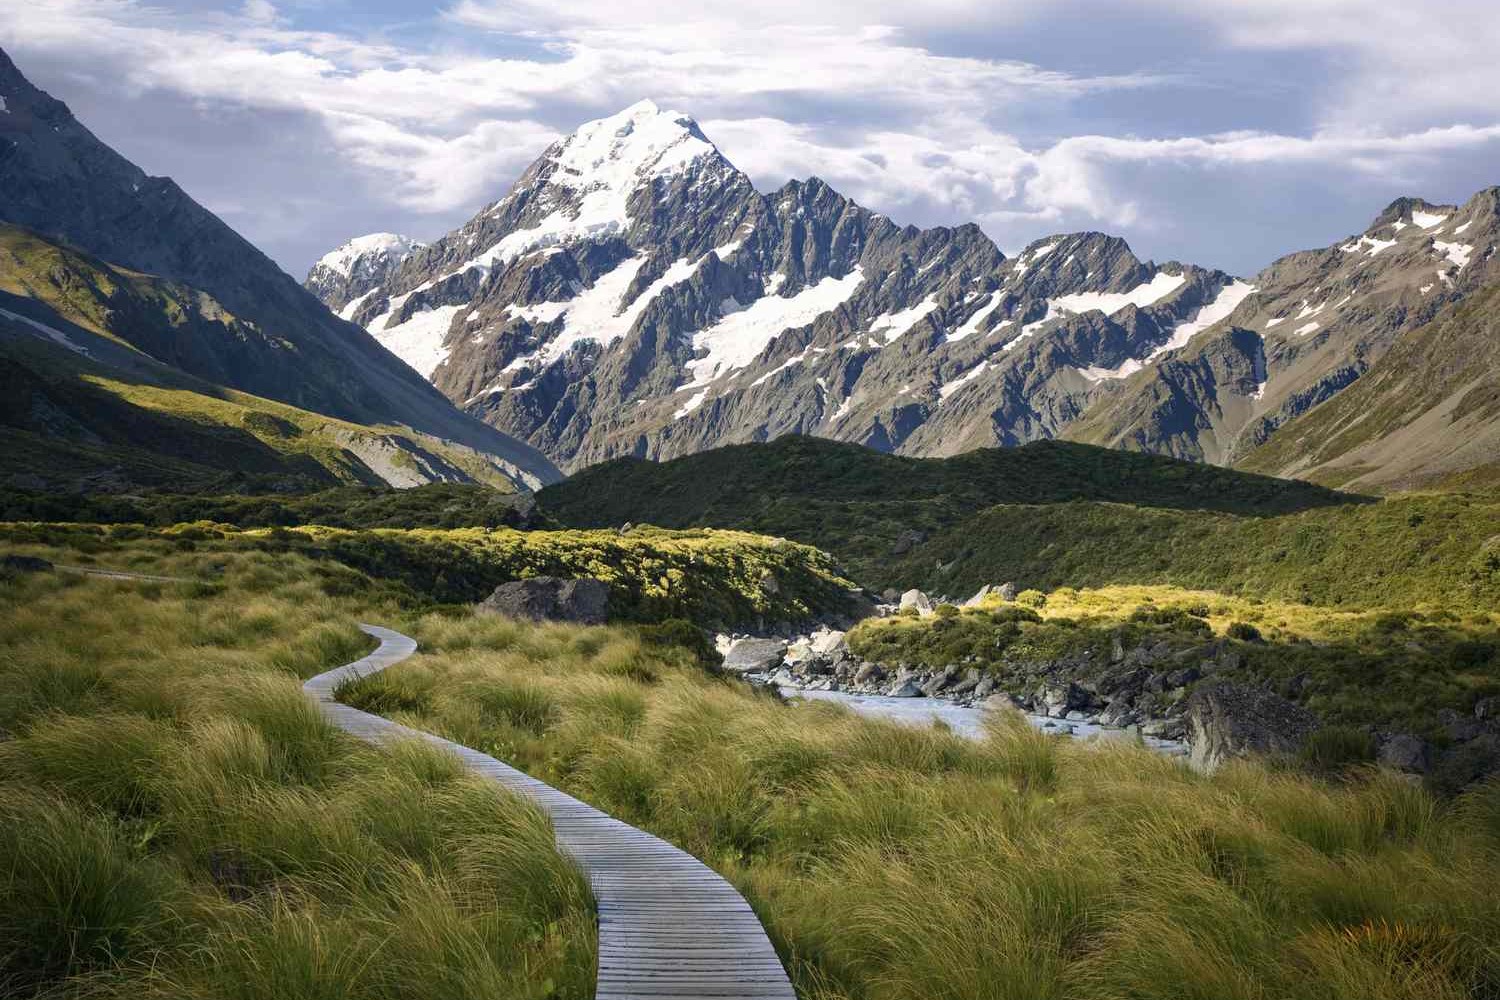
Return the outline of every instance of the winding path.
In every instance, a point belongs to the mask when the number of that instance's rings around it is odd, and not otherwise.
[[[332,722],[345,731],[371,742],[408,738],[419,739],[457,754],[470,769],[535,802],[550,816],[559,849],[579,866],[591,884],[599,912],[597,1000],[795,1000],[794,990],[759,920],[737,889],[699,860],[660,839],[628,825],[496,759],[472,749],[336,702],[334,693],[341,682],[378,672],[412,655],[418,646],[413,639],[386,628],[361,624],[360,629],[381,641],[379,647],[365,658],[308,679],[303,688]]]

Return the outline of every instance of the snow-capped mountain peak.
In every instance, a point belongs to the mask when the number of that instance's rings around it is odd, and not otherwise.
[[[719,152],[704,136],[692,118],[677,111],[663,111],[651,100],[643,100],[619,113],[587,123],[557,145],[549,158],[557,167],[547,178],[551,183],[584,191],[606,190],[625,194],[652,178],[678,173],[695,160]]]
[[[422,248],[425,244],[399,234],[383,232],[356,237],[320,258],[317,265],[345,278],[351,277],[360,262],[376,255],[392,256],[398,259],[403,259],[414,251]]]
[[[385,282],[408,257],[424,249],[426,244],[399,234],[380,232],[354,238],[322,257],[310,270],[305,284],[344,318],[350,318],[353,306],[371,291]]]

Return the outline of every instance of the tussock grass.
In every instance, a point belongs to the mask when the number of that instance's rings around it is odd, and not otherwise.
[[[424,746],[369,749],[328,730],[297,693],[297,676],[367,649],[349,622],[374,618],[399,624],[423,645],[418,657],[340,691],[347,700],[497,755],[703,857],[741,887],[761,916],[803,995],[824,1000],[1031,1000],[1466,998],[1500,996],[1500,782],[1446,802],[1329,747],[1330,778],[1239,763],[1207,778],[1136,746],[1074,744],[997,716],[981,741],[858,718],[834,704],[783,704],[706,670],[693,649],[646,641],[633,629],[530,625],[445,612],[406,618],[377,591],[351,593],[294,554],[176,552],[141,561],[140,569],[225,564],[213,591],[41,577],[0,582],[0,942],[0,993],[205,998],[589,996],[593,939],[586,888],[553,849],[546,822]]]
[[[361,655],[372,645],[353,623],[400,613],[380,600],[324,590],[314,566],[298,555],[218,554],[215,586],[139,584],[56,574],[0,579],[0,995],[271,1000],[354,996],[376,998],[591,997],[595,941],[591,897],[581,877],[554,849],[551,829],[540,812],[465,772],[455,759],[424,745],[371,748],[332,729],[300,690],[300,677]],[[552,696],[533,684],[521,696],[487,695],[499,714],[534,724]],[[151,572],[206,572],[204,554],[188,551],[139,562]],[[87,557],[77,550],[53,555],[61,563]]]
[[[702,670],[688,650],[646,647],[626,631],[506,624],[430,615],[411,625],[426,652],[349,693],[374,704],[388,688],[413,691],[421,705],[399,713],[405,721],[475,744],[699,855],[740,886],[764,920],[803,995],[823,1000],[949,998],[1219,998],[1489,997],[1500,988],[1500,902],[1490,888],[1500,864],[1500,786],[1485,786],[1449,804],[1394,776],[1353,765],[1327,778],[1241,763],[1208,778],[1136,746],[1074,744],[999,715],[977,743],[940,728],[916,729],[862,719],[828,703],[783,705]],[[518,692],[549,707],[544,727],[480,708],[487,697],[510,705]],[[651,679],[632,679],[615,665],[636,660],[650,666]]]

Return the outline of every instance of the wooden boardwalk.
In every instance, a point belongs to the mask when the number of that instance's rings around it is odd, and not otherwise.
[[[591,883],[599,913],[597,1000],[795,1000],[795,992],[758,918],[737,890],[701,861],[660,839],[628,825],[483,753],[335,702],[334,693],[340,682],[377,672],[412,655],[416,641],[386,628],[361,624],[360,629],[381,641],[378,649],[365,658],[310,679],[303,688],[342,730],[372,742],[407,738],[423,740],[458,755],[469,768],[536,802],[551,817],[559,850],[575,862]]]

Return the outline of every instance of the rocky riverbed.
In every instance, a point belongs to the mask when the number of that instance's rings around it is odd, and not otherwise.
[[[1042,685],[1032,692],[1000,691],[994,678],[974,667],[927,670],[888,666],[859,659],[849,649],[844,632],[824,627],[788,638],[724,634],[717,637],[717,646],[725,658],[724,668],[752,683],[773,687],[786,694],[844,703],[857,712],[917,723],[943,721],[966,735],[979,736],[985,712],[997,708],[1019,709],[1036,728],[1080,738],[1137,738],[1159,751],[1175,755],[1188,755],[1188,726],[1182,713],[1159,719],[1111,718],[1094,709],[1098,700],[1079,684]],[[893,612],[897,606],[883,606],[882,612]]]

